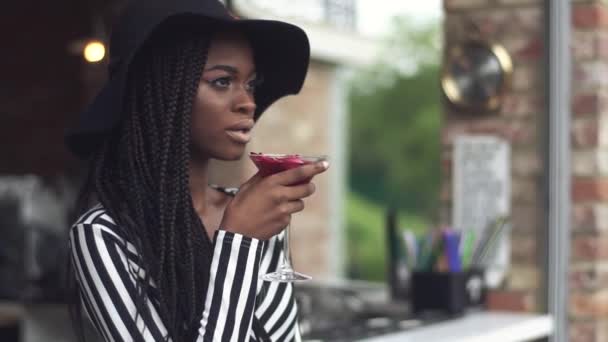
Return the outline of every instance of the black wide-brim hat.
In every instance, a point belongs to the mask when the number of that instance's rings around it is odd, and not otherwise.
[[[300,93],[308,68],[310,53],[309,41],[304,31],[295,25],[279,21],[241,19],[234,16],[219,0],[133,0],[120,17],[113,29],[110,41],[109,79],[95,98],[80,115],[77,124],[68,131],[65,138],[68,149],[81,158],[86,158],[99,148],[108,134],[121,121],[124,96],[130,64],[137,53],[154,31],[171,21],[184,19],[195,23],[200,22],[201,27],[212,27],[216,25],[239,30],[247,36],[253,49],[256,66],[264,69],[264,84],[256,90],[255,100],[256,104],[255,120],[273,103],[283,96]]]

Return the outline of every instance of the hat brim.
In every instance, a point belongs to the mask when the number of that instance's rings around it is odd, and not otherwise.
[[[256,66],[264,78],[264,83],[256,93],[256,117],[260,116],[272,103],[282,97],[299,93],[303,85],[308,68],[310,55],[310,48],[307,36],[301,29],[293,25],[277,21],[263,20],[243,20],[235,23],[236,26],[242,26],[244,32],[246,32],[254,50]]]
[[[190,19],[197,19],[206,25],[212,22],[236,28],[245,34],[249,40],[254,53],[256,68],[263,74],[264,82],[256,91],[255,99],[256,103],[255,120],[259,118],[269,106],[282,97],[299,93],[304,83],[308,68],[310,56],[310,47],[308,39],[304,31],[295,25],[279,21],[251,19],[233,20],[222,20],[189,13]],[[69,130],[65,137],[66,144],[72,153],[81,158],[87,158],[100,147],[109,132],[120,122],[130,60],[121,66],[112,76],[93,100],[80,115],[77,124]]]

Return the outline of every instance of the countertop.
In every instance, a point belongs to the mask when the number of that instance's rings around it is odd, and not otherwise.
[[[462,317],[402,332],[390,334],[358,341],[363,342],[435,342],[443,342],[447,341],[454,342],[522,342],[550,336],[553,331],[553,321],[550,315],[482,311],[467,314]]]

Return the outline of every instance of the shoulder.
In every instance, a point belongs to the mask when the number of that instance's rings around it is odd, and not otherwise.
[[[89,231],[93,229],[97,230],[98,229],[115,237],[120,238],[120,229],[114,220],[100,203],[89,209],[74,222],[71,228],[71,232],[78,231]]]
[[[120,227],[103,207],[101,204],[97,204],[84,213],[71,227],[69,233],[69,245],[73,252],[86,250],[88,254],[101,249],[109,249],[110,246],[118,247],[123,252],[132,260],[139,260],[139,254],[137,249],[129,239],[125,238],[125,235]]]

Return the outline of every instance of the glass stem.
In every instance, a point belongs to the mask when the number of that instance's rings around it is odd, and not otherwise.
[[[280,267],[280,271],[283,272],[293,272],[292,265],[291,266],[290,244],[290,225],[289,225],[285,228],[284,232],[283,249],[283,261],[281,266]]]

